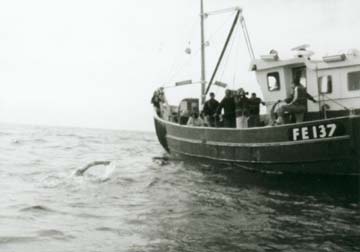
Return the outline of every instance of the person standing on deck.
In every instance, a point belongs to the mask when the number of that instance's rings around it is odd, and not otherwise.
[[[256,93],[252,93],[250,98],[249,101],[249,115],[248,126],[251,127],[256,127],[260,125],[260,104],[265,105],[265,102],[264,102],[259,98],[256,96]]]
[[[160,101],[159,95],[157,91],[155,91],[151,100],[151,102],[153,105],[156,112],[159,117],[161,117]]]
[[[217,127],[218,123],[218,119],[217,110],[219,106],[219,102],[215,99],[215,95],[212,91],[210,94],[210,99],[204,103],[203,114],[204,115],[207,122],[210,127]]]
[[[249,106],[249,100],[246,96],[246,91],[245,93],[244,89],[240,88],[235,98],[235,102],[236,122],[236,128],[247,128],[248,126]]]
[[[235,128],[236,124],[235,113],[235,103],[234,98],[232,95],[232,94],[231,90],[227,89],[225,92],[225,96],[221,101],[218,107],[217,111],[217,115],[220,115],[222,111],[222,109],[224,109],[223,120],[224,125],[223,126],[227,128]]]
[[[314,102],[315,103],[317,102],[311,95],[307,93],[306,88],[301,85],[299,76],[294,81],[293,85],[294,89],[294,92],[292,96],[293,97],[289,104],[282,105],[277,111],[278,116],[277,123],[278,124],[284,124],[285,120],[284,119],[285,113],[292,113],[290,114],[300,113],[304,114],[306,112],[307,108],[307,101],[308,99]]]
[[[161,87],[158,90],[158,95],[160,103],[160,112],[162,116],[162,118],[166,120],[170,120],[170,116],[171,112],[170,111],[170,107],[165,96],[164,89],[165,88]]]

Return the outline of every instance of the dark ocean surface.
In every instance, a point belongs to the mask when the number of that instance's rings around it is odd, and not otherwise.
[[[66,128],[25,126],[0,124],[0,251],[31,251],[35,252],[50,251],[134,251],[215,251],[360,251],[360,200],[359,179],[334,178],[290,177],[249,173],[230,166],[219,166],[176,160],[163,161],[155,158],[166,156],[154,133]],[[95,161],[110,161],[109,165],[93,166],[80,177],[74,172]]]

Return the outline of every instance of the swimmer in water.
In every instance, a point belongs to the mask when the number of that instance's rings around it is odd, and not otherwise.
[[[106,165],[106,166],[110,164],[110,161],[95,161],[91,163],[90,163],[84,167],[80,169],[76,170],[75,175],[76,176],[81,176],[90,168],[94,166],[102,165]]]

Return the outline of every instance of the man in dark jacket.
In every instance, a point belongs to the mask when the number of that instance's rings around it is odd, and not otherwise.
[[[217,110],[217,114],[220,115],[222,111],[223,108],[224,110],[223,119],[224,127],[229,128],[235,128],[236,124],[235,113],[235,103],[234,98],[232,95],[232,94],[231,90],[227,89],[225,92],[225,96],[220,103],[218,108]]]
[[[259,126],[260,122],[260,104],[265,105],[265,101],[264,103],[261,99],[256,96],[256,93],[252,93],[250,98],[249,101],[249,115],[248,126],[250,127],[254,127]]]
[[[209,126],[212,127],[216,127],[218,124],[218,119],[217,110],[219,106],[219,102],[215,99],[215,95],[212,91],[210,94],[210,99],[204,103],[203,113]]]

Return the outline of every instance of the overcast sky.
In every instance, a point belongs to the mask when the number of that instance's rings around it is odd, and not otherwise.
[[[153,131],[152,109],[150,101],[153,90],[160,85],[171,85],[175,81],[187,79],[199,80],[199,0],[133,0],[129,1],[107,0],[64,0],[60,1],[44,0],[13,0],[0,2],[0,122],[137,130]],[[292,57],[290,49],[301,44],[308,43],[318,56],[346,51],[351,48],[360,48],[360,0],[205,0],[206,11],[236,6],[242,7],[256,56],[263,54],[274,48],[280,52],[280,57]],[[253,73],[248,71],[249,59],[241,30],[237,30],[230,54],[226,54],[226,68],[222,67],[218,79],[228,83],[232,87],[244,86],[247,90],[259,92]],[[210,76],[232,20],[231,14],[209,17],[206,21],[206,35],[210,45],[207,49],[207,76]],[[178,89],[169,88],[166,95],[177,105],[181,95],[191,95],[182,88]],[[222,99],[223,89],[215,88],[218,99]],[[190,89],[197,96],[200,87],[196,85]],[[186,47],[191,47],[191,55],[183,53]]]

